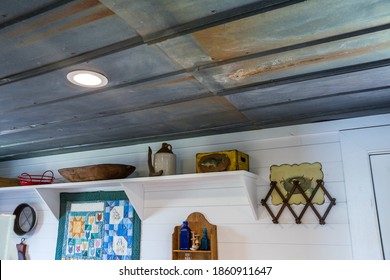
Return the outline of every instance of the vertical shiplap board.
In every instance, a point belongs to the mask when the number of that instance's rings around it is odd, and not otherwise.
[[[270,216],[259,203],[258,212],[259,219],[255,221],[249,208],[244,202],[233,198],[236,191],[239,196],[240,189],[230,189],[230,196],[207,190],[186,190],[184,185],[182,191],[161,192],[155,191],[145,193],[144,221],[142,222],[141,259],[171,259],[171,236],[174,226],[179,225],[191,213],[195,211],[203,213],[210,222],[218,226],[218,247],[219,259],[352,259],[352,251],[340,143],[338,130],[379,125],[387,122],[389,115],[271,129],[211,136],[170,141],[177,156],[177,173],[195,173],[195,153],[237,149],[250,155],[250,171],[259,175],[258,186],[258,202],[264,197],[269,187],[269,170],[271,165],[289,163],[318,162],[322,164],[326,186],[331,194],[337,198],[337,204],[331,211],[324,225],[319,225],[316,217],[309,208],[301,225],[295,224],[292,216],[286,210],[281,217],[279,224],[272,224]],[[57,181],[63,180],[56,170],[60,168],[101,163],[117,163],[132,164],[138,168],[131,177],[148,176],[147,161],[147,151],[149,145],[155,153],[162,143],[152,143],[122,147],[42,157],[4,162],[0,162],[0,177],[14,177],[23,172],[41,173],[48,169],[54,170]],[[11,213],[19,203],[25,202],[30,203],[37,209],[39,222],[34,234],[26,238],[30,259],[54,259],[58,222],[36,194],[24,197],[18,196],[11,197],[0,194],[0,213]],[[318,207],[321,213],[327,205],[327,201],[325,205]],[[15,236],[15,243],[20,242],[20,237]]]

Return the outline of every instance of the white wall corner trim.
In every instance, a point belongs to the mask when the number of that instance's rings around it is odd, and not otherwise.
[[[383,259],[379,229],[373,187],[369,157],[370,154],[379,153],[390,151],[390,126],[380,126],[377,127],[340,131],[340,139],[342,154],[346,193],[353,254],[353,259]]]

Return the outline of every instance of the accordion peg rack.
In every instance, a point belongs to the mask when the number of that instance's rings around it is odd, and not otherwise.
[[[267,194],[265,198],[261,200],[261,204],[264,206],[271,216],[273,223],[277,224],[282,213],[286,208],[291,212],[294,217],[297,224],[301,224],[302,218],[308,208],[310,207],[319,220],[319,224],[323,225],[325,224],[325,220],[333,206],[336,205],[336,199],[332,197],[326,189],[323,180],[316,180],[316,185],[311,194],[309,198],[303,189],[300,185],[298,180],[294,180],[292,189],[285,196],[277,186],[277,182],[272,181],[270,185],[270,189]],[[315,195],[319,189],[322,189],[327,198],[329,199],[330,203],[323,215],[320,214],[312,202]],[[298,189],[298,193],[302,195],[305,201],[305,205],[299,214],[296,213],[293,208],[289,202],[292,196]],[[281,197],[282,201],[282,206],[275,215],[270,207],[267,203],[267,201],[271,195],[274,190]]]

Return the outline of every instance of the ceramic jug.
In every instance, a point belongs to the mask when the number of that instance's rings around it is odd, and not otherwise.
[[[152,166],[149,162],[149,170],[150,176],[167,175],[175,175],[176,173],[176,157],[174,153],[172,152],[172,148],[171,144],[163,143],[161,148],[156,152],[153,158],[153,164]],[[151,151],[150,146],[149,148],[149,161],[150,163]]]

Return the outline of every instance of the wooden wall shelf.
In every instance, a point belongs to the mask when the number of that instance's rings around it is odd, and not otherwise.
[[[194,212],[189,215],[186,220],[190,229],[198,234],[202,239],[203,233],[203,228],[207,228],[207,235],[210,241],[210,250],[180,250],[180,233],[181,225],[175,227],[172,236],[172,260],[218,260],[217,243],[217,226],[209,223],[204,216],[204,215],[198,212]]]

